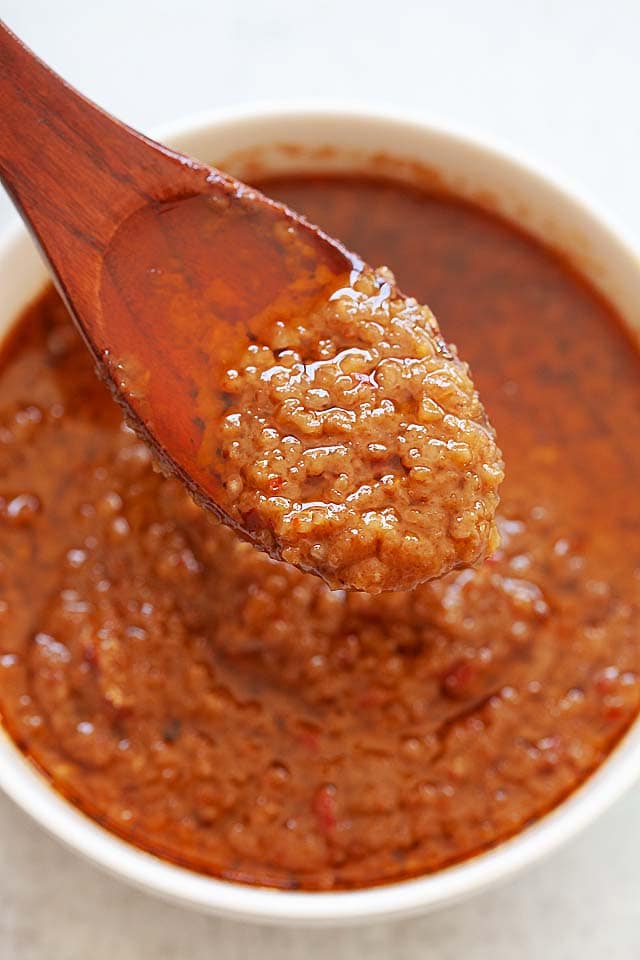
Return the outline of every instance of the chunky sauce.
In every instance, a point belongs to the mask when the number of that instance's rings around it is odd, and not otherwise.
[[[491,560],[408,592],[377,596],[329,590],[320,580],[266,556],[207,519],[178,484],[154,472],[147,449],[125,428],[55,294],[49,290],[23,317],[3,349],[0,377],[0,704],[4,721],[17,742],[69,799],[122,837],[178,863],[240,882],[317,890],[367,886],[436,870],[510,836],[560,802],[601,762],[639,712],[640,693],[640,359],[612,312],[562,262],[512,228],[467,205],[376,180],[291,178],[263,186],[374,262],[397,264],[399,285],[430,304],[471,364],[508,464],[499,517],[502,544]]]
[[[387,267],[374,271],[365,267],[309,314],[262,323],[261,336],[242,351],[222,381],[227,401],[225,414],[206,427],[231,504],[231,517],[252,531],[267,552],[293,564],[306,571],[319,573],[332,588],[355,588],[374,595],[385,590],[405,590],[487,557],[498,543],[495,515],[504,463],[465,363],[443,339],[430,309],[400,294]]]

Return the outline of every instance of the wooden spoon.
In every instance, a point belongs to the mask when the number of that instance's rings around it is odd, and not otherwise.
[[[202,402],[203,385],[214,395],[229,358],[251,340],[254,323],[274,312],[302,315],[341,285],[362,265],[353,254],[284,207],[216,169],[160,145],[112,118],[69,86],[34,55],[0,22],[0,176],[48,261],[58,287],[98,366],[133,426],[152,447],[164,468],[180,477],[197,500],[233,526],[220,477],[197,458],[206,425]]]
[[[389,272],[374,272],[338,243],[284,207],[217,170],[156,144],[110,117],[66,85],[0,24],[0,175],[48,259],[59,288],[98,366],[133,427],[152,446],[162,467],[184,482],[196,500],[272,555],[323,576],[330,585],[373,591],[404,589],[485,556],[496,544],[495,512],[502,457],[465,365],[449,350],[430,311],[399,293]],[[291,345],[313,342],[309,363]]]

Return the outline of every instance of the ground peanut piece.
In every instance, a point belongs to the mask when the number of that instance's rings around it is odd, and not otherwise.
[[[333,587],[349,587],[375,594],[387,590],[405,590],[488,556],[498,544],[495,516],[503,470],[501,454],[465,362],[444,342],[430,309],[398,293],[393,275],[385,268],[374,271],[367,268],[308,316],[292,323],[274,322],[259,343],[252,343],[226,375],[224,389],[230,402],[222,429],[222,451],[226,461],[226,490],[233,505],[232,514],[269,551],[305,570],[318,573]]]

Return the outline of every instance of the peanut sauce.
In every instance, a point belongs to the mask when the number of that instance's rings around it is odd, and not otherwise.
[[[17,322],[0,355],[0,705],[3,721],[17,743],[63,795],[104,826],[144,849],[195,870],[242,883],[306,890],[361,888],[423,874],[476,854],[519,831],[557,805],[601,763],[636,717],[640,704],[640,368],[638,353],[613,310],[559,258],[516,229],[470,205],[384,180],[301,176],[268,181],[259,187],[298,210],[372,262],[393,264],[399,285],[431,306],[471,367],[504,454],[506,469],[498,517],[501,545],[489,560],[405,592],[374,596],[338,590],[241,542],[196,506],[179,483],[155,473],[148,450],[124,424],[55,293],[49,288]]]

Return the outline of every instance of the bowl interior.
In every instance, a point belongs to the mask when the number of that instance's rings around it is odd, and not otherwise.
[[[205,119],[160,132],[159,138],[196,157],[226,166],[230,171],[248,179],[260,174],[303,170],[376,172],[440,190],[449,190],[503,215],[561,252],[615,305],[632,330],[640,330],[640,262],[620,234],[574,194],[500,152],[469,139],[407,119],[334,109],[262,110]],[[279,923],[350,923],[420,912],[454,901],[485,887],[536,860],[580,829],[633,782],[640,768],[640,723],[636,723],[600,769],[562,805],[514,838],[472,859],[429,876],[368,890],[322,894],[275,891],[227,883],[185,870],[138,850],[98,826],[60,797],[0,729],[0,785],[30,814],[56,836],[112,873],[167,898],[207,910],[253,921]],[[37,294],[47,274],[25,229],[15,228],[0,245],[0,338],[6,333],[18,312]]]

